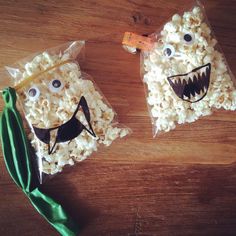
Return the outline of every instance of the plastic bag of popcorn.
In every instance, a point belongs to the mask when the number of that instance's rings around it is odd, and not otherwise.
[[[204,116],[211,115],[214,109],[223,109],[235,111],[236,107],[236,91],[234,78],[230,70],[209,24],[203,7],[200,2],[196,2],[192,8],[186,11],[173,15],[171,20],[165,24],[161,30],[149,36],[152,40],[151,50],[143,50],[141,55],[142,61],[142,73],[143,79],[146,89],[146,96],[153,127],[153,135],[155,136],[162,132],[167,132],[174,129],[177,125],[189,123],[193,122]]]
[[[13,80],[13,84],[18,96],[19,104],[30,127],[29,138],[35,151],[39,169],[41,184],[44,176],[53,175],[62,171],[65,166],[71,166],[78,162],[83,160],[91,155],[102,144],[108,147],[115,139],[124,137],[129,133],[129,129],[118,124],[115,112],[99,90],[90,76],[81,70],[78,61],[81,61],[81,57],[85,43],[84,41],[75,41],[33,55],[14,64],[14,66],[6,67]]]

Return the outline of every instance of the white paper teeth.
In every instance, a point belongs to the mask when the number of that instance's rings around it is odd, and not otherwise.
[[[186,83],[193,83],[194,81],[193,82],[193,77],[190,75],[188,78],[188,82]]]
[[[177,14],[173,16],[171,21],[166,24],[161,32],[157,34],[158,38],[154,50],[147,55],[144,59],[145,68],[144,81],[148,86],[147,100],[150,107],[152,119],[154,120],[154,135],[162,132],[166,132],[175,129],[176,123],[181,124],[188,122],[195,122],[199,117],[211,114],[214,108],[222,108],[230,110],[236,110],[236,90],[232,83],[232,79],[225,63],[222,53],[217,50],[216,45],[217,41],[212,35],[208,24],[204,22],[204,16],[200,7],[194,7],[192,11],[186,12],[181,16]],[[199,86],[195,91],[188,94],[178,95],[170,85],[171,81],[175,86],[198,82]],[[195,42],[191,45],[185,45],[182,40],[170,40],[174,37],[182,37],[187,30],[194,35]],[[176,55],[169,59],[163,56],[163,47],[170,44],[174,45]],[[172,76],[181,74],[185,74],[192,70],[202,66],[202,68],[185,76]],[[206,79],[208,76],[210,70],[210,80],[208,84]],[[178,88],[180,92],[185,86]],[[155,69],[155,76],[152,75]],[[170,83],[167,78],[170,78]],[[192,103],[188,102],[190,99]],[[153,83],[155,80],[155,86]]]
[[[177,78],[181,81],[182,84],[186,83],[186,81],[184,77],[185,76],[181,76]]]

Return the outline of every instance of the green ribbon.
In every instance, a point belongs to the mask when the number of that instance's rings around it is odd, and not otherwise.
[[[23,127],[23,123],[19,112],[16,107],[16,94],[14,89],[10,88],[6,88],[3,92],[3,98],[5,102],[5,106],[0,119],[0,132],[2,144],[2,148],[5,162],[8,172],[14,181],[28,197],[32,204],[41,215],[63,236],[76,236],[79,230],[78,226],[68,214],[64,211],[63,207],[51,198],[40,191],[38,187],[32,189],[32,178],[35,174],[31,165],[31,161],[28,141]]]

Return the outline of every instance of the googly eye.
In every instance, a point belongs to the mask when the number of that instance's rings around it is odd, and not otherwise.
[[[62,90],[63,86],[62,82],[58,79],[54,79],[52,80],[51,80],[49,84],[49,88],[51,92],[56,93],[60,92]]]
[[[195,39],[193,34],[191,33],[185,33],[183,36],[183,41],[185,44],[189,44],[190,45],[194,43]]]
[[[164,45],[163,52],[164,56],[168,58],[170,58],[174,56],[175,54],[175,48],[171,45],[166,45],[165,47]]]
[[[40,90],[35,86],[34,86],[30,88],[27,93],[28,96],[31,101],[36,101],[40,95]]]

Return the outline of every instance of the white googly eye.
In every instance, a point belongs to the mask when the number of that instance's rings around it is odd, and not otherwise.
[[[54,79],[52,80],[51,80],[49,84],[49,88],[51,92],[56,93],[60,92],[64,86],[63,87],[63,83],[58,79]]]
[[[190,45],[194,43],[195,39],[193,34],[191,33],[185,33],[184,32],[183,37],[182,39],[184,43]]]
[[[30,88],[27,93],[28,96],[31,101],[36,101],[40,95],[40,90],[35,86],[34,86]]]
[[[175,48],[171,45],[165,45],[163,49],[163,53],[165,57],[170,58],[174,56],[175,54]]]

